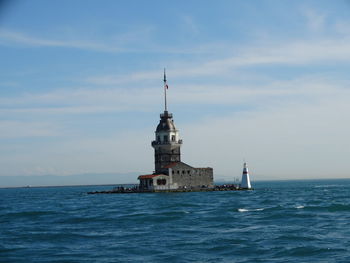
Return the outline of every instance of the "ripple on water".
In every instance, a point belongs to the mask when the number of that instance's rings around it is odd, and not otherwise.
[[[242,208],[238,208],[237,211],[240,212],[254,212],[266,210],[263,208],[249,209]]]

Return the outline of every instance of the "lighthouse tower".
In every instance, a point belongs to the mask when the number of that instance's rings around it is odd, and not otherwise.
[[[251,185],[249,175],[247,164],[245,161],[243,168],[242,178],[241,183],[241,188],[244,189],[251,189]]]
[[[167,107],[167,99],[166,94],[168,87],[167,83],[165,69],[164,72],[164,96],[165,102],[164,113],[160,114],[160,121],[156,129],[155,134],[155,140],[151,142],[153,147],[155,151],[155,174],[163,173],[167,173],[167,168],[163,168],[171,163],[181,162],[181,158],[180,149],[182,142],[179,137],[179,133],[175,126],[172,114],[168,112]]]

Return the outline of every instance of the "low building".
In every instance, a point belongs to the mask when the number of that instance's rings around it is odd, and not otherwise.
[[[213,168],[195,168],[188,165],[182,162],[174,162],[164,167],[163,174],[157,174],[141,175],[137,178],[140,180],[140,188],[146,190],[155,190],[159,191],[164,190],[189,189],[209,188],[213,187]]]

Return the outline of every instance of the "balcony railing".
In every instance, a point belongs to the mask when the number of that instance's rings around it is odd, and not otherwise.
[[[152,141],[152,146],[157,145],[170,145],[181,144],[184,142],[181,140],[177,140],[179,141]]]

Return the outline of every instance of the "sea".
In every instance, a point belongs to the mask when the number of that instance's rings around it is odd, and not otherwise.
[[[350,262],[350,180],[335,180],[329,180],[252,182],[254,190],[249,191],[196,192],[180,193],[86,194],[90,191],[111,189],[111,186],[19,188],[0,189],[0,262],[51,262],[168,262],[344,262]]]

